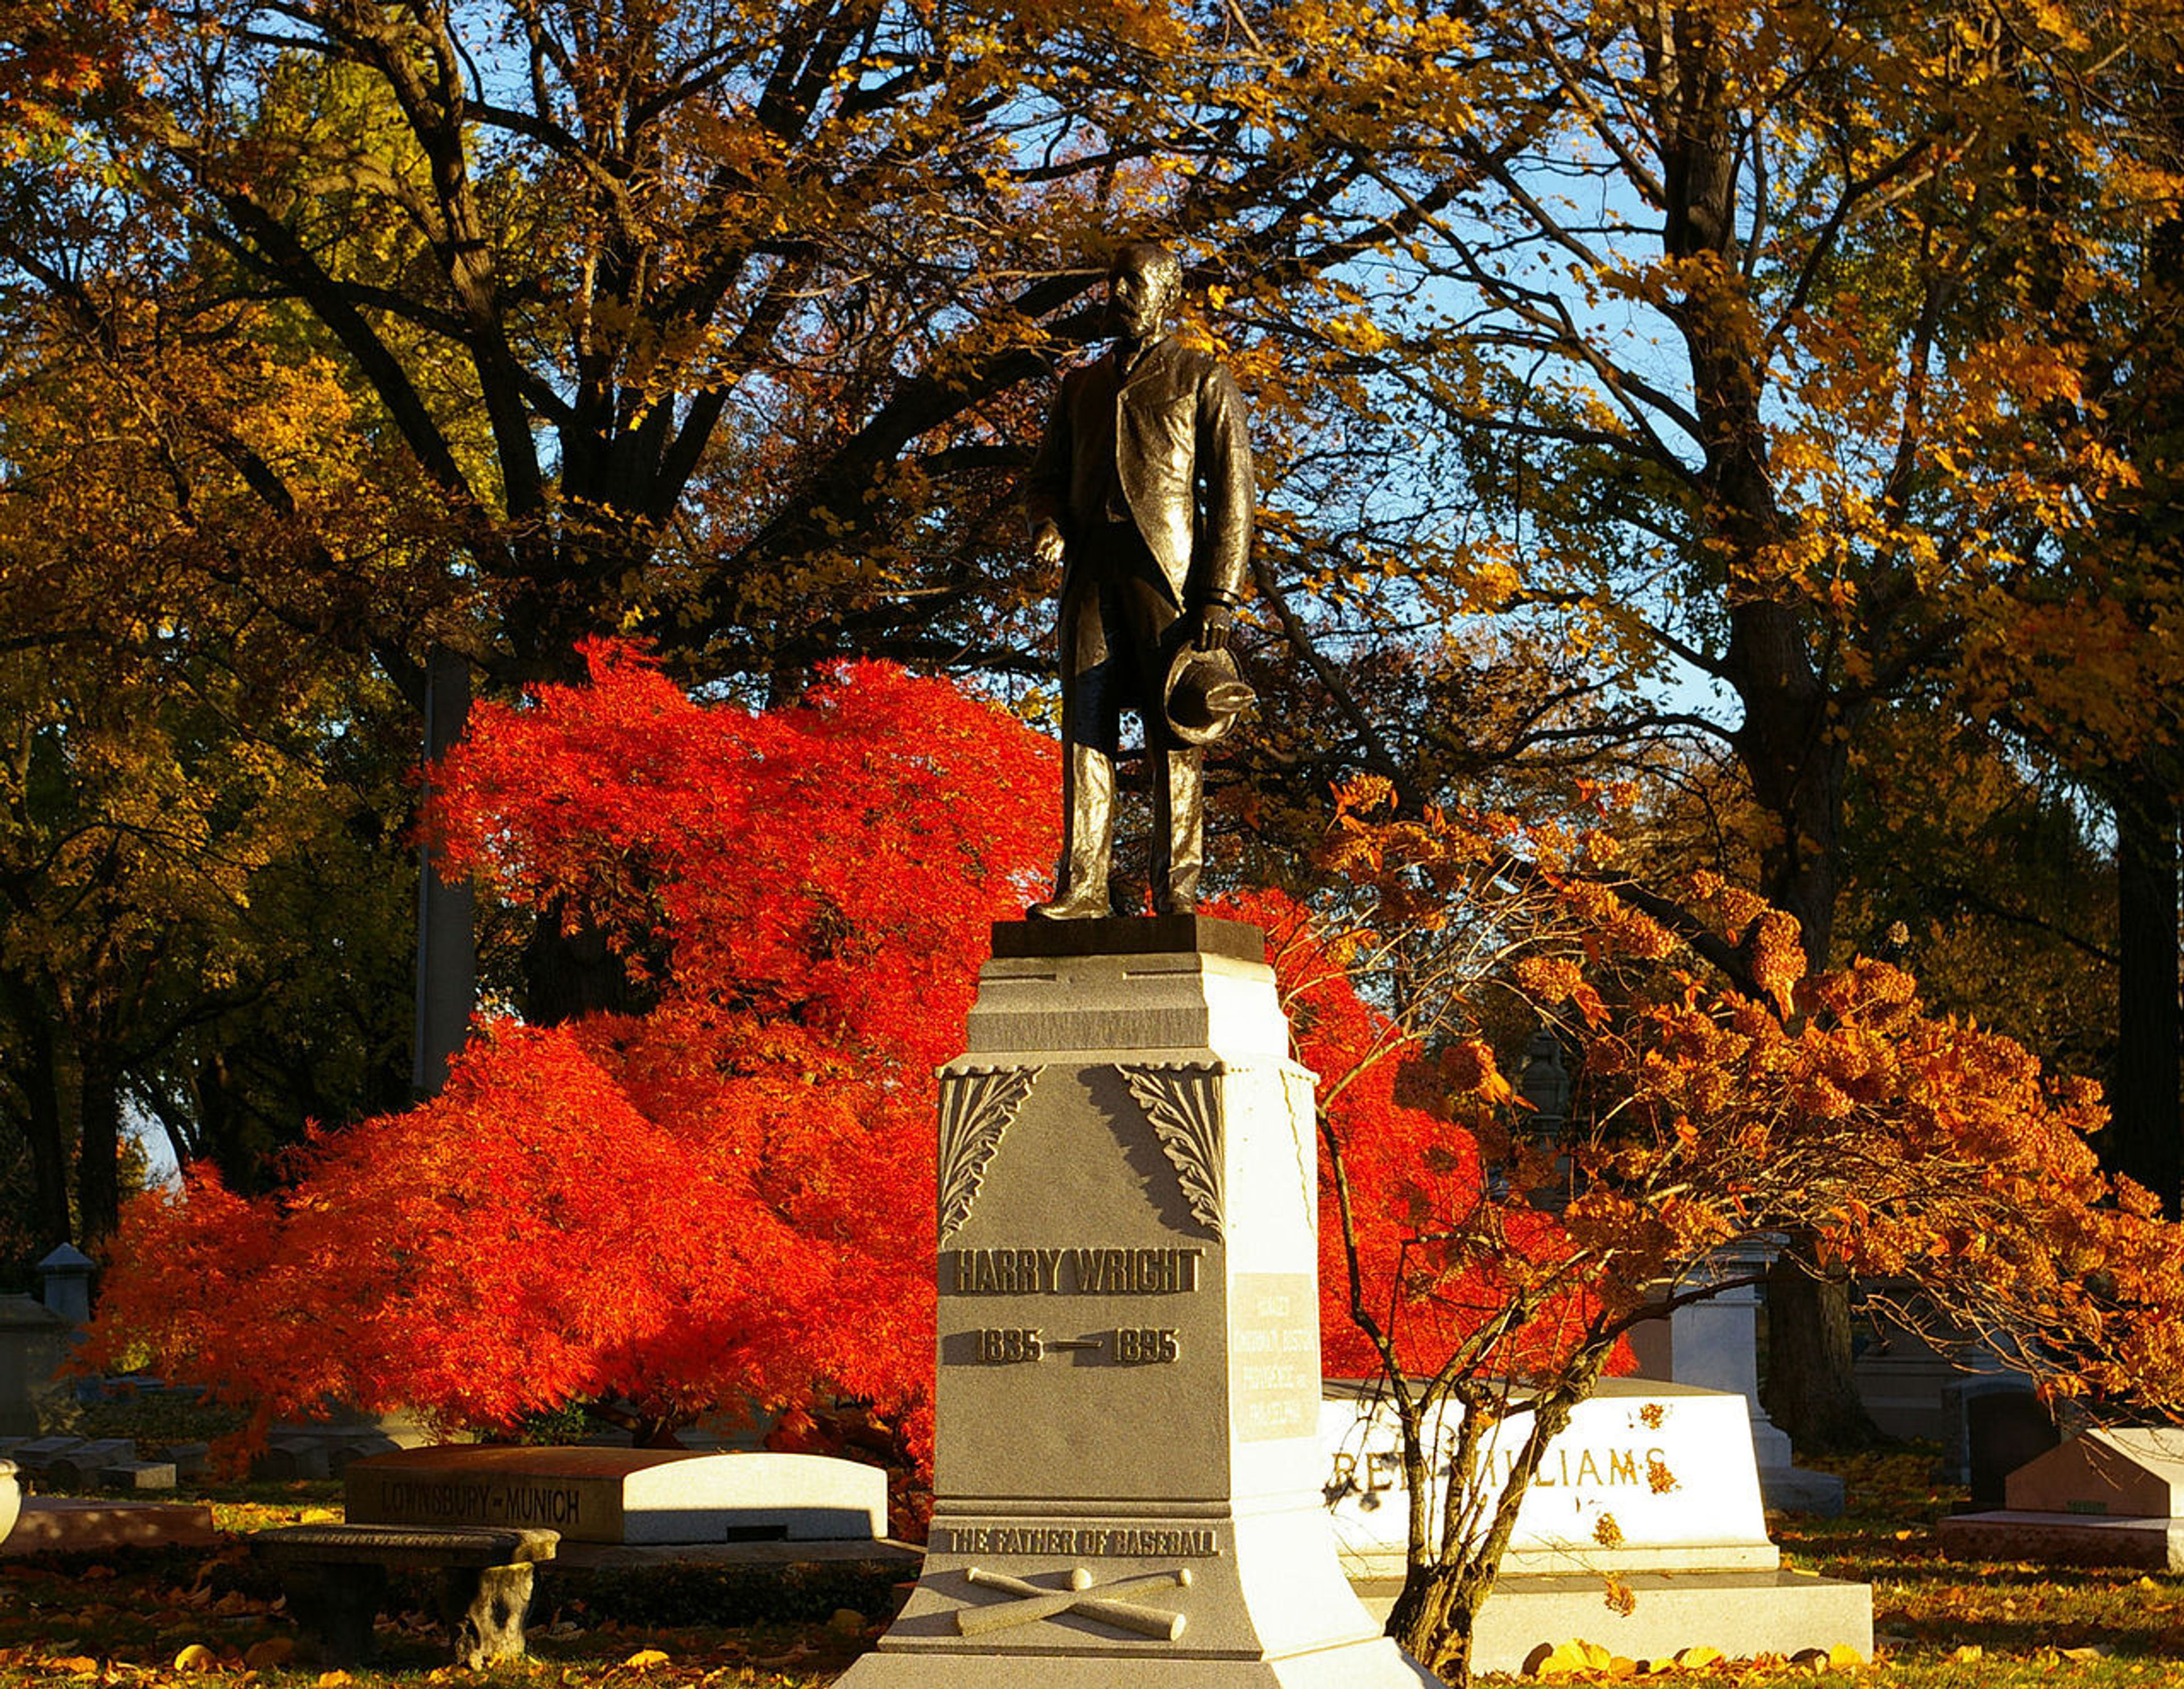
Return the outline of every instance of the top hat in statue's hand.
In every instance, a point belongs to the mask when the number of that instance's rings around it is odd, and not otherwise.
[[[1184,744],[1200,746],[1214,743],[1227,734],[1240,714],[1256,701],[1256,691],[1241,677],[1234,656],[1226,649],[1201,650],[1187,643],[1177,654],[1170,667],[1164,688],[1165,712],[1171,732]]]

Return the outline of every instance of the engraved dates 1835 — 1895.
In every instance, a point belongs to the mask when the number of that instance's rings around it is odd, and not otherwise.
[[[1122,1327],[1094,1338],[1074,1340],[1050,1339],[1039,1328],[987,1327],[978,1329],[977,1360],[989,1365],[1038,1362],[1056,1352],[1105,1351],[1115,1363],[1125,1365],[1169,1364],[1180,1359],[1180,1335],[1175,1328]]]

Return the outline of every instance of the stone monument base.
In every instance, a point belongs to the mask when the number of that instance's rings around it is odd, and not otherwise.
[[[1605,1605],[1602,1577],[1571,1575],[1503,1577],[1482,1608],[1474,1635],[1471,1668],[1474,1673],[1519,1673],[1534,1653],[1557,1642],[1581,1638],[1633,1660],[1661,1659],[1696,1644],[1712,1646],[1731,1658],[1847,1646],[1870,1658],[1873,1636],[1870,1586],[1785,1570],[1765,1572],[1630,1574],[1621,1579],[1636,1598],[1631,1613],[1620,1615]],[[1385,1580],[1356,1586],[1366,1609],[1384,1622],[1401,1586]]]
[[[2120,1567],[2170,1573],[2184,1572],[2184,1519],[2167,1517],[2089,1516],[2028,1510],[1996,1510],[1946,1517],[1939,1522],[1937,1533],[1942,1555],[1954,1560],[1992,1560],[2089,1567]]]
[[[1841,1517],[1847,1507],[1846,1481],[1838,1475],[1790,1465],[1760,1467],[1758,1476],[1764,1502],[1769,1510],[1831,1519]]]
[[[1256,1660],[1162,1658],[1122,1661],[1075,1656],[1044,1659],[967,1655],[922,1661],[877,1653],[865,1656],[838,1681],[838,1689],[1385,1689],[1391,1685],[1442,1689],[1441,1681],[1403,1656],[1384,1637],[1376,1643],[1353,1644],[1280,1658]]]

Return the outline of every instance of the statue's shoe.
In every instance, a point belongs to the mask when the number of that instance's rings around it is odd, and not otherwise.
[[[1028,918],[1049,921],[1068,921],[1105,917],[1112,914],[1111,900],[1106,888],[1103,884],[1095,890],[1076,893],[1031,906],[1027,911]]]

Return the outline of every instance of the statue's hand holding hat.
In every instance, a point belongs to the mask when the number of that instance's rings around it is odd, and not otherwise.
[[[1164,709],[1171,731],[1184,744],[1208,745],[1226,735],[1240,716],[1256,701],[1256,692],[1241,677],[1234,655],[1225,649],[1201,649],[1188,643],[1175,655],[1164,686]]]

